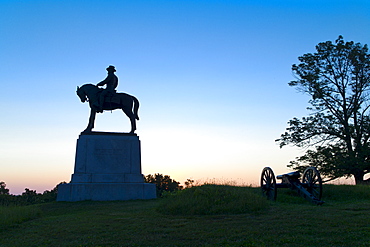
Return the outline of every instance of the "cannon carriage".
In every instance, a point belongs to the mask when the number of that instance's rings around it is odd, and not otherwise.
[[[301,176],[300,172],[293,172],[281,175],[275,176],[273,171],[270,167],[266,167],[262,170],[261,179],[261,186],[262,192],[265,197],[270,200],[276,200],[277,196],[277,188],[289,188],[298,192],[298,194],[314,204],[320,205],[324,203],[321,199],[322,195],[322,180],[319,171],[314,167],[308,167],[304,172],[300,181]],[[283,181],[280,183],[276,183],[276,179]]]

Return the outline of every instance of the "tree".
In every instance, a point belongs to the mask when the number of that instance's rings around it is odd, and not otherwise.
[[[35,204],[40,202],[40,197],[41,199],[42,194],[36,192],[38,191],[34,190],[31,190],[27,188],[25,188],[25,192],[23,192],[21,196],[27,204]]]
[[[185,188],[190,188],[194,186],[194,183],[195,181],[191,179],[187,179],[187,181],[185,183]]]
[[[66,182],[62,182],[60,183],[53,188],[53,189],[49,191],[50,190],[46,190],[42,193],[41,200],[42,198],[42,202],[49,202],[56,201],[58,190],[58,186],[61,184],[66,184]]]
[[[161,197],[163,193],[163,192],[168,191],[166,192],[171,192],[179,190],[183,189],[181,188],[183,187],[179,185],[180,183],[170,178],[171,177],[167,175],[163,176],[162,174],[156,173],[158,174],[152,175],[150,174],[146,176],[145,177],[144,179],[146,183],[152,183],[156,184],[157,194],[157,196]]]
[[[5,182],[0,182],[0,195],[9,195],[9,189],[6,188],[6,186]]]
[[[319,43],[316,47],[316,52],[305,54],[299,58],[300,64],[291,66],[296,79],[290,82],[289,85],[310,96],[310,115],[301,119],[294,118],[288,122],[289,126],[277,141],[281,147],[290,144],[308,149],[304,155],[291,162],[288,166],[301,171],[308,166],[315,166],[329,180],[341,177],[354,176],[356,184],[364,183],[364,175],[370,172],[370,121],[369,110],[370,104],[369,100],[370,80],[370,57],[367,46],[351,41],[346,43],[341,35],[334,43],[330,41]]]

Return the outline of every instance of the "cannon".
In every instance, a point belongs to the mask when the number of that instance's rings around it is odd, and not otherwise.
[[[322,180],[319,171],[314,167],[308,167],[304,172],[300,181],[301,172],[293,172],[281,175],[279,175],[275,178],[273,170],[269,167],[265,167],[262,171],[261,178],[261,186],[262,192],[265,197],[270,200],[276,200],[277,196],[277,188],[289,188],[298,192],[298,194],[314,204],[320,205],[324,203],[324,201],[321,201],[322,193]],[[276,178],[283,181],[280,183],[276,183]]]

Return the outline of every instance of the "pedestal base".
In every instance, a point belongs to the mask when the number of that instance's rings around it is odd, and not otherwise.
[[[152,199],[156,198],[156,189],[154,184],[146,183],[71,183],[67,184],[62,184],[58,186],[58,196],[57,201],[72,201],[70,202],[79,201],[89,200],[96,201],[104,201],[125,200],[148,199]]]
[[[120,200],[151,199],[156,198],[156,189],[154,184],[144,183],[144,178],[141,172],[141,159],[140,140],[135,134],[92,132],[88,134],[81,134],[77,142],[74,174],[72,174],[72,178],[70,184],[62,184],[58,186],[58,190],[57,201],[77,201],[90,200],[103,201]]]

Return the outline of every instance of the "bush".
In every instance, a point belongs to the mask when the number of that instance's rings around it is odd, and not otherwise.
[[[161,203],[158,209],[159,212],[164,214],[181,215],[206,215],[229,214],[238,214],[256,212],[268,208],[269,202],[258,193],[255,189],[248,187],[239,187],[223,185],[203,185],[201,186],[194,186],[181,191],[169,194],[167,194]]]

